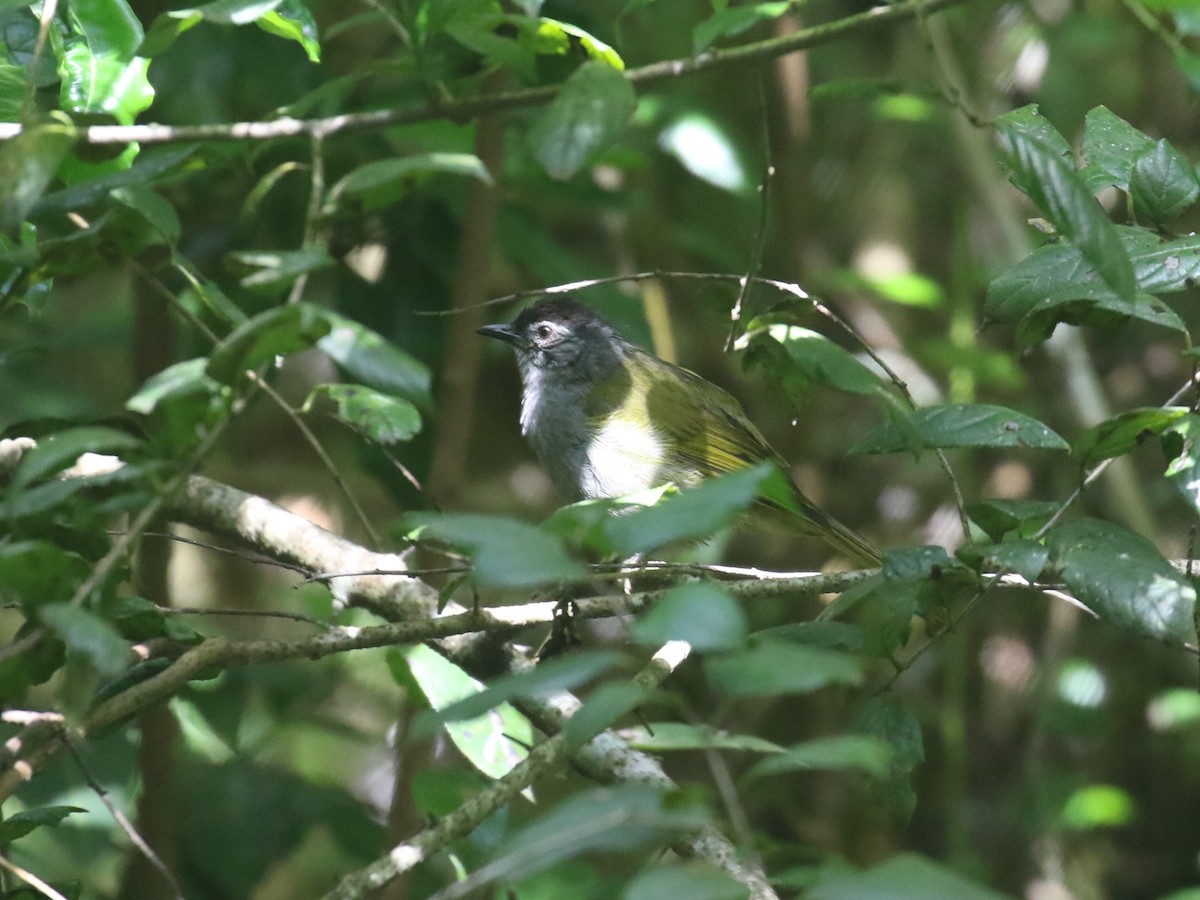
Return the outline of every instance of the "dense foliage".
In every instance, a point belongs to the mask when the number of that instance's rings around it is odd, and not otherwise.
[[[1196,585],[1187,575],[1200,503],[1195,292],[1200,18],[1184,0],[1067,4],[903,0],[883,8],[815,1],[577,0],[225,0],[173,11],[130,0],[0,3],[0,549],[3,855],[5,897],[663,897],[1200,896],[1200,725]],[[739,528],[742,511],[781,486],[770,468],[747,469],[695,489],[561,507],[518,433],[518,384],[511,356],[474,335],[531,296],[565,287],[603,311],[627,336],[729,388],[788,460],[805,494],[888,550],[881,569],[822,575],[819,545]]]

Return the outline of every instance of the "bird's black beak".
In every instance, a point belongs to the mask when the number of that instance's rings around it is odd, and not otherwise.
[[[477,334],[487,337],[498,339],[514,345],[520,345],[524,343],[522,337],[507,324],[493,324],[486,325],[477,329]]]

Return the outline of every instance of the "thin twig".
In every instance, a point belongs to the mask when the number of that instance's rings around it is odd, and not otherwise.
[[[246,373],[290,419],[316,454],[350,505],[356,517],[375,548],[382,546],[382,542],[357,499],[320,442],[297,411],[270,385],[266,378],[254,372]]]
[[[0,854],[0,866],[14,874],[50,900],[68,900],[65,896],[56,890],[46,882],[27,870],[10,861]]]
[[[300,565],[274,559],[255,554],[250,554],[235,548],[230,548],[167,532],[144,532],[142,538],[160,538],[194,546],[215,552],[233,556],[253,564],[280,568],[297,573],[306,577],[312,575],[311,571]],[[115,536],[127,533],[119,530],[108,530],[107,534]]]
[[[307,248],[317,243],[318,224],[324,199],[325,171],[323,146],[324,132],[315,131],[310,135],[311,160],[310,194],[306,214],[303,246]],[[287,305],[294,305],[301,300],[307,285],[309,272],[302,272],[293,283],[287,301]]]
[[[113,819],[134,845],[167,882],[178,900],[185,900],[181,886],[169,868],[149,845],[125,815],[110,799],[107,791],[97,780],[83,759],[74,741],[69,736],[64,738],[65,745],[88,785],[108,810]]]
[[[760,71],[757,81],[757,92],[765,163],[762,177],[758,186],[759,198],[759,216],[751,254],[744,278],[740,280],[737,296],[730,312],[730,329],[724,349],[726,353],[731,352],[739,332],[744,302],[750,285],[762,266],[770,217],[770,186],[775,171],[771,154],[770,128],[763,76]]]
[[[328,136],[359,130],[373,130],[433,120],[468,121],[478,117],[548,103],[561,92],[558,84],[457,99],[439,99],[411,107],[342,114],[318,119],[279,118],[270,120],[204,125],[176,126],[160,124],[127,125],[96,125],[79,129],[81,143],[92,145],[106,145],[138,142],[142,145],[220,140],[257,141],[317,134]],[[881,6],[847,17],[758,42],[730,48],[709,50],[692,57],[667,60],[623,72],[627,81],[640,88],[718,68],[757,63],[909,19],[921,12],[930,13],[965,3],[967,0],[902,0],[891,5]],[[21,122],[0,123],[0,142],[22,133]]]
[[[159,611],[166,615],[211,616],[222,617],[247,617],[278,618],[302,622],[326,630],[332,627],[330,623],[303,614],[277,610],[256,610],[221,608],[180,607],[168,607],[160,605],[156,605]]]

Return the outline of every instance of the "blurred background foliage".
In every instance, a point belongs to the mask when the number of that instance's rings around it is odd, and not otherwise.
[[[137,483],[104,508],[13,527],[6,543],[50,536],[90,561],[100,557],[115,513],[137,508],[196,447],[198,426],[231,414],[231,396],[206,387],[131,423],[127,399],[167,365],[213,353],[201,324],[223,338],[240,320],[279,308],[289,293],[375,331],[402,352],[381,363],[398,398],[366,410],[412,439],[389,442],[320,396],[306,419],[365,512],[360,518],[289,416],[259,393],[238,411],[201,466],[205,475],[272,499],[356,540],[399,547],[404,513],[437,507],[543,520],[559,503],[518,432],[518,377],[508,353],[473,337],[474,326],[511,317],[514,304],[462,311],[487,298],[584,279],[648,271],[759,274],[799,285],[836,310],[907,383],[918,405],[992,403],[1030,414],[1073,443],[1087,428],[1127,410],[1158,406],[1192,375],[1193,289],[1171,298],[1184,335],[1124,315],[1059,329],[1044,343],[983,311],[989,284],[1047,240],[1029,220],[1046,215],[1006,181],[991,120],[1030,102],[1075,147],[1098,106],[1180,151],[1189,178],[1200,151],[1195,9],[1169,0],[974,2],[845,36],[802,52],[662,79],[641,89],[627,126],[618,114],[627,98],[601,73],[590,87],[617,119],[610,142],[577,153],[541,104],[463,120],[435,114],[438,103],[617,70],[785,34],[864,11],[865,5],[831,0],[740,6],[689,0],[395,0],[220,3],[181,12],[152,1],[75,0],[1,6],[3,118],[28,125],[0,154],[5,224],[0,337],[0,428],[38,438],[79,423],[144,433]],[[863,685],[744,700],[714,692],[704,670],[690,663],[642,712],[785,744],[864,731],[888,736],[897,770],[849,756],[727,788],[757,760],[744,750],[671,752],[666,766],[762,857],[790,894],[817,882],[812,896],[938,896],[938,880],[901,851],[913,851],[999,893],[1037,898],[1162,897],[1200,883],[1200,720],[1195,658],[1035,594],[988,596],[874,700],[889,671],[883,659]],[[226,671],[79,749],[92,775],[129,814],[193,897],[312,897],[486,783],[444,737],[405,736],[422,699],[403,651],[376,651]],[[848,454],[889,416],[887,405],[724,353],[737,284],[661,276],[582,292],[631,338],[723,385],[740,399],[813,500],[885,547],[962,542],[950,486],[933,453]],[[12,859],[76,897],[170,896],[113,822],[71,758],[60,753],[4,809],[70,805],[88,810],[13,843]],[[160,604],[333,614],[325,588],[196,547],[146,537],[128,575],[134,593]],[[1075,510],[1136,531],[1173,559],[1193,549],[1195,506],[1165,479],[1161,442],[1134,439]],[[72,148],[63,109],[79,124],[150,121],[182,126],[436,105],[425,122],[306,137]],[[1078,459],[1045,449],[977,446],[948,452],[965,499],[1064,501],[1083,477]],[[504,879],[519,898],[662,896],[679,888],[627,885],[651,858],[620,842]],[[563,797],[594,797],[570,769],[429,863],[389,896],[431,896],[462,867],[472,871]],[[80,711],[101,675],[66,634],[67,665],[43,685],[5,691],[9,705]],[[739,532],[701,550],[733,562],[797,571],[821,566],[821,547]],[[273,385],[293,407],[338,374],[327,345],[288,356]],[[1189,200],[1170,223],[1139,216],[1127,193],[1108,187],[1099,195],[1115,221],[1182,238],[1196,227]],[[752,631],[811,619],[823,604],[776,597],[747,607]],[[203,634],[308,635],[302,622],[187,617]],[[934,625],[907,612],[882,657],[919,647]],[[861,356],[847,332],[795,306],[800,323]],[[788,298],[756,284],[743,300],[746,320]],[[838,875],[891,858],[878,891]]]

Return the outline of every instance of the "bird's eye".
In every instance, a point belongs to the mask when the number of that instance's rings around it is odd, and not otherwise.
[[[536,329],[536,334],[538,338],[544,340],[552,336],[553,330],[548,324],[541,324]]]

